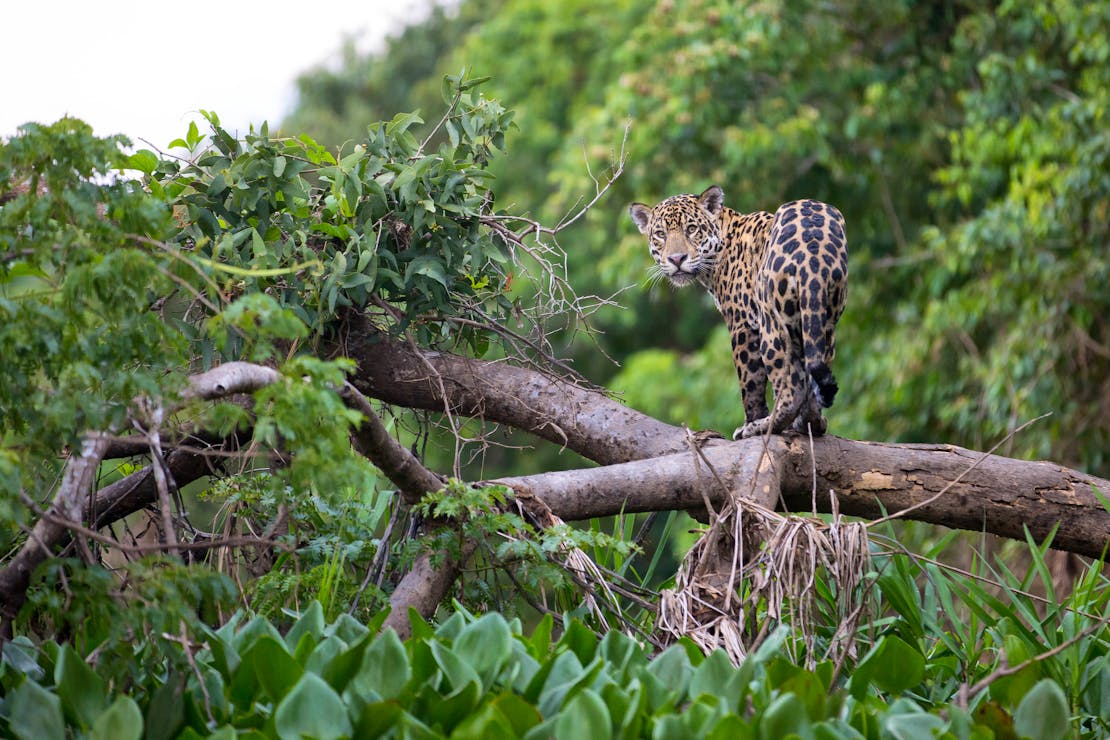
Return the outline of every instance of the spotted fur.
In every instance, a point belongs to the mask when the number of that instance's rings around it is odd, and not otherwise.
[[[641,233],[645,234],[658,270],[677,286],[697,282],[710,291],[729,329],[745,413],[745,424],[734,432],[734,439],[788,430],[821,434],[828,428],[820,409],[832,405],[838,387],[830,367],[835,351],[835,326],[844,309],[847,292],[847,250],[843,217],[837,208],[811,199],[782,204],[774,214],[763,212],[742,214],[723,206],[723,190],[714,185],[700,195],[675,195],[651,208],[638,202],[631,205],[630,214]],[[765,397],[768,377],[775,397],[774,410],[769,412]]]

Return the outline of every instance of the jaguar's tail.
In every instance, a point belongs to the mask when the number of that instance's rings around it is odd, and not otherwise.
[[[807,368],[812,381],[813,391],[821,406],[828,407],[832,405],[838,390],[838,384],[829,366],[824,361]]]

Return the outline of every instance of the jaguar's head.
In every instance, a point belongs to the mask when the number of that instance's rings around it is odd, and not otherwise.
[[[629,210],[632,219],[641,233],[648,237],[650,251],[659,271],[675,285],[685,285],[698,279],[706,281],[712,273],[721,244],[719,217],[723,208],[723,190],[714,184],[699,196],[686,194],[668,197],[653,208],[641,203],[633,203]]]

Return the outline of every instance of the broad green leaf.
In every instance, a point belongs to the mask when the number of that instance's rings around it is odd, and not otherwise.
[[[1019,735],[1040,740],[1057,740],[1071,735],[1071,726],[1067,699],[1057,683],[1049,679],[1042,679],[1024,697],[1014,713],[1014,728]]]
[[[129,696],[119,696],[96,720],[88,737],[95,740],[139,740],[143,735],[143,719],[139,707]]]
[[[727,686],[736,674],[736,670],[723,650],[715,650],[702,664],[695,669],[690,680],[688,695],[692,700],[703,694],[719,696],[722,689]],[[734,703],[735,699],[731,697],[725,697]]]
[[[150,175],[157,168],[159,160],[155,153],[146,149],[140,149],[135,152],[126,159],[125,167],[141,171],[145,174]]]
[[[529,730],[541,722],[542,718],[535,706],[529,703],[519,696],[513,693],[504,693],[493,700],[492,705],[498,709],[508,720],[516,736],[521,737]]]
[[[479,704],[482,696],[480,686],[477,681],[472,681],[460,687],[446,696],[439,696],[426,707],[426,711],[420,716],[427,720],[429,724],[441,726],[449,731],[470,715]]]
[[[510,656],[512,651],[512,637],[508,624],[498,612],[489,612],[463,629],[455,639],[453,645],[454,652],[484,678],[486,687]]]
[[[908,713],[896,713],[892,712],[886,716],[884,726],[888,733],[896,740],[932,740],[938,736],[945,726],[945,721],[938,716],[922,712]]]
[[[754,727],[735,714],[728,714],[719,720],[706,735],[706,740],[748,740],[756,737]]]
[[[343,641],[335,637],[330,637],[318,642],[315,636],[305,633],[301,637],[293,652],[293,659],[307,670],[312,670],[319,675],[322,675],[322,668],[343,651],[347,646]],[[308,665],[312,658],[312,666]]]
[[[808,736],[810,723],[805,707],[797,696],[792,693],[788,693],[779,696],[770,703],[759,718],[758,726],[761,737],[770,738],[785,738],[790,735]]]
[[[386,630],[380,635],[365,649],[358,672],[351,678],[348,688],[355,693],[368,698],[371,691],[383,699],[390,699],[399,696],[411,677],[412,673],[408,656],[403,645],[394,630]]]
[[[45,676],[45,672],[38,662],[39,649],[25,636],[21,635],[4,643],[2,649],[2,663],[12,667],[17,672],[25,675],[33,681],[39,681]]]
[[[451,739],[456,740],[514,740],[520,737],[504,714],[491,703],[486,704],[460,722],[451,732]]]
[[[543,666],[531,683],[526,696],[537,696],[536,703],[542,715],[549,718],[559,710],[568,691],[585,674],[583,667],[574,653],[569,651],[560,653]],[[538,697],[535,692],[538,683]]]
[[[577,693],[562,710],[556,722],[556,736],[562,738],[603,738],[611,736],[612,731],[610,715],[604,702],[592,689],[586,689]]]
[[[680,701],[686,694],[694,670],[687,655],[686,650],[682,645],[676,644],[670,647],[651,661],[646,670],[655,677],[670,690],[677,692],[677,697]]]
[[[551,614],[547,612],[534,629],[531,638],[528,642],[531,655],[538,660],[543,661],[547,659],[549,655],[553,625],[553,619]]]
[[[563,635],[557,644],[560,647],[566,647],[573,651],[583,666],[593,660],[598,643],[598,639],[594,632],[584,625],[579,620],[573,619],[567,627]]]
[[[276,731],[282,740],[300,740],[304,736],[326,740],[352,735],[352,727],[344,704],[336,692],[314,673],[304,673],[302,677],[276,708],[274,718]]]
[[[171,673],[164,683],[155,690],[147,706],[145,727],[146,735],[149,740],[168,740],[176,736],[184,720],[186,677]],[[209,639],[215,639],[213,635]]]
[[[266,693],[274,702],[278,702],[292,686],[296,684],[304,672],[303,667],[290,655],[283,642],[279,641],[267,634],[258,639],[244,657],[244,663],[252,663],[258,683]]]
[[[368,703],[361,711],[359,719],[354,728],[354,737],[382,737],[399,722],[405,711],[399,704],[393,701]]]
[[[66,737],[64,719],[59,698],[33,681],[28,680],[8,696],[6,706],[10,712],[9,725],[13,735],[21,740],[62,740]]]
[[[313,600],[305,611],[294,624],[285,637],[285,643],[291,652],[296,649],[303,634],[310,634],[318,641],[324,633],[325,623],[323,608],[319,601]]]
[[[872,683],[882,691],[893,693],[898,693],[918,685],[922,681],[925,671],[925,660],[919,651],[908,644],[896,635],[889,634],[882,637],[858,665],[850,681],[850,688],[853,696],[860,698],[865,694],[868,685]]]
[[[454,651],[438,642],[431,642],[429,646],[437,664],[443,672],[451,689],[456,690],[467,684],[473,683],[481,687],[481,679],[475,670],[458,656]]]
[[[89,728],[106,706],[106,689],[100,676],[94,671],[68,646],[62,645],[55,668],[55,686],[64,712],[69,720],[83,728]]]

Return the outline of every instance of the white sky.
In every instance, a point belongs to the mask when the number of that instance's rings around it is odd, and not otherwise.
[[[172,139],[183,136],[199,108],[216,112],[228,130],[245,132],[249,124],[267,120],[275,127],[295,102],[295,77],[320,63],[335,63],[344,37],[354,37],[360,49],[377,48],[384,38],[425,17],[432,0],[313,0],[309,2],[238,0],[61,0],[5,1],[0,17],[0,47],[5,67],[0,76],[0,139],[13,135],[19,125],[29,121],[49,123],[69,113],[90,123],[98,135],[127,134],[139,148],[143,138],[164,150]]]

